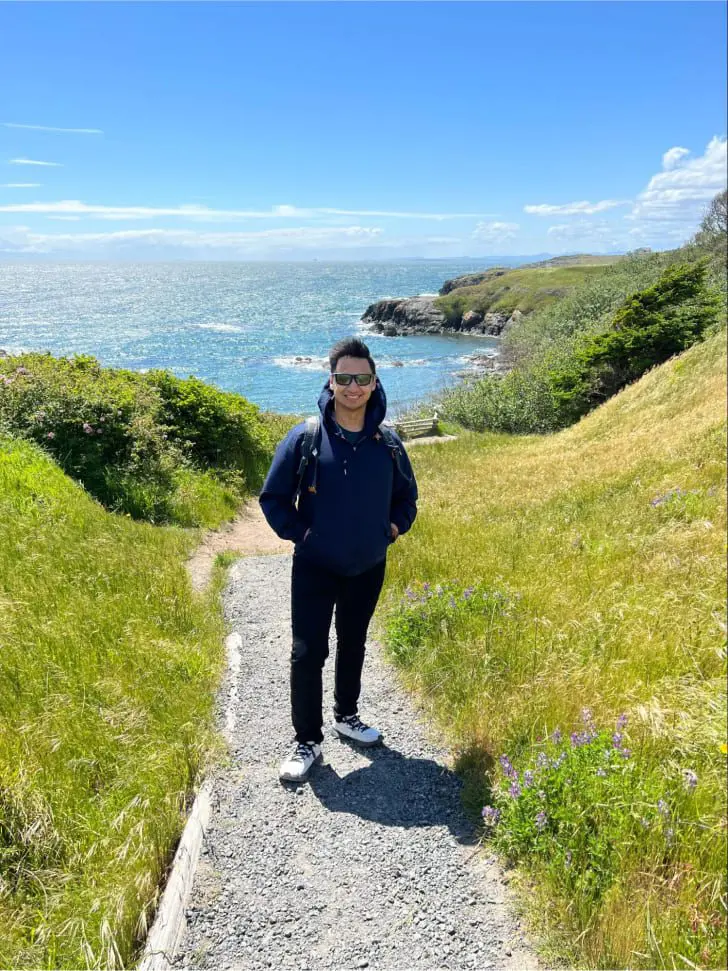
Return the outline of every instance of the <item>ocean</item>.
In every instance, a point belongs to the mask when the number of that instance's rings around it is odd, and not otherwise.
[[[92,354],[102,365],[142,371],[162,367],[181,377],[196,376],[223,389],[240,393],[265,410],[310,414],[326,377],[328,348],[338,339],[349,334],[361,335],[370,348],[389,401],[389,414],[396,414],[458,380],[458,374],[473,367],[468,357],[476,352],[497,354],[497,339],[440,336],[384,337],[370,333],[359,319],[369,304],[379,299],[436,292],[446,279],[485,268],[487,261],[458,260],[346,263],[132,263],[0,264],[0,347],[11,353],[44,349],[55,355]]]

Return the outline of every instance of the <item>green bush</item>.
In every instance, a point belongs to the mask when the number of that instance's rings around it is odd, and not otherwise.
[[[260,485],[271,458],[270,445],[265,429],[259,419],[259,409],[239,394],[223,391],[192,376],[181,380],[165,370],[154,370],[146,373],[146,381],[159,392],[163,405],[164,419],[170,440],[186,451],[193,462],[201,468],[235,470],[243,475],[243,485],[252,491]]]
[[[620,895],[620,876],[651,867],[655,878],[684,872],[687,885],[679,889],[696,902],[706,893],[698,886],[700,878],[686,863],[695,851],[696,833],[711,829],[704,818],[703,783],[691,764],[660,763],[641,749],[640,739],[630,742],[626,729],[627,715],[620,715],[613,729],[597,728],[590,708],[582,710],[582,724],[566,740],[558,728],[517,760],[501,754],[498,780],[491,793],[491,804],[481,810],[486,833],[509,860],[547,871],[550,880],[585,924],[596,907],[603,906],[610,893]],[[702,913],[700,921],[683,914],[679,934],[687,961],[703,962],[708,954],[720,954],[724,946],[723,922]],[[713,834],[720,845],[720,833]]]
[[[632,295],[614,317],[609,330],[585,338],[578,344],[572,359],[552,374],[551,383],[562,426],[573,422],[635,380],[652,367],[685,350],[698,340],[717,317],[718,299],[705,288],[706,261],[675,265],[668,268],[655,285]]]
[[[216,525],[230,514],[243,496],[257,489],[286,423],[271,420],[241,396],[221,391],[193,377],[184,380],[160,370],[145,374],[122,369],[103,368],[93,356],[76,355],[72,358],[55,358],[49,353],[31,353],[0,359],[0,432],[35,441],[109,510],[155,523],[174,522],[183,525]]]

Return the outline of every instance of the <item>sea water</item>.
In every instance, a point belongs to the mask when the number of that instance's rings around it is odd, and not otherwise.
[[[487,260],[415,260],[398,262],[214,263],[70,263],[0,264],[0,347],[12,354],[27,350],[46,350],[55,355],[91,354],[103,365],[142,371],[162,367],[183,378],[192,374],[225,390],[238,392],[266,410],[309,414],[326,379],[328,349],[340,337],[357,333],[369,346],[394,415],[449,385],[473,367],[472,354],[497,354],[497,338],[442,336],[385,337],[374,334],[359,320],[369,304],[381,299],[437,292],[446,279],[485,268]]]

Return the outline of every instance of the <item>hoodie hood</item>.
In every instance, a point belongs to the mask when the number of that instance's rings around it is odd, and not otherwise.
[[[375,388],[371,395],[367,405],[363,433],[368,436],[373,436],[386,416],[387,402],[385,392],[378,377],[375,378]],[[334,420],[334,396],[327,379],[318,400],[318,405],[324,422]]]

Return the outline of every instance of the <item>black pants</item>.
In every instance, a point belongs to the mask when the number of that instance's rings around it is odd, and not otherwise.
[[[357,576],[341,576],[294,555],[292,572],[291,597],[293,637],[290,674],[292,719],[297,742],[323,742],[322,723],[322,672],[329,650],[329,635],[334,608],[336,612],[335,715],[357,715],[368,625],[374,612],[384,579],[386,560]]]

